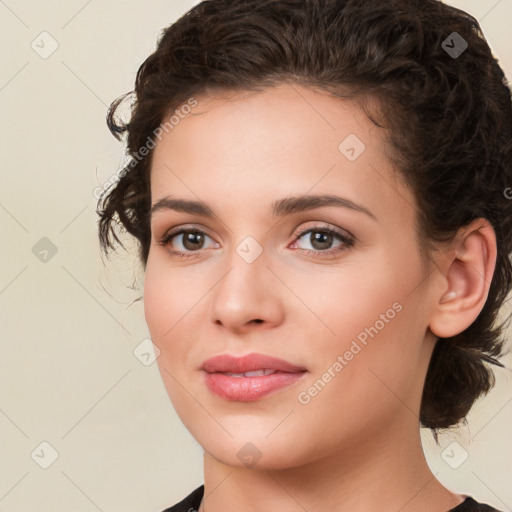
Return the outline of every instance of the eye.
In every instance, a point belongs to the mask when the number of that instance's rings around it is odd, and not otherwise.
[[[165,247],[171,244],[171,253],[181,256],[183,258],[189,257],[194,255],[187,253],[200,251],[205,248],[205,240],[209,239],[213,241],[205,232],[196,228],[182,228],[178,230],[165,233],[158,244]],[[214,242],[212,247],[219,247],[218,243]]]
[[[309,255],[318,256],[326,256],[333,255],[346,250],[354,245],[354,240],[352,236],[325,226],[313,226],[294,235],[294,239],[290,247],[294,249],[298,249]],[[197,228],[188,228],[184,227],[174,231],[171,231],[163,235],[158,244],[164,247],[170,246],[170,251],[172,255],[181,258],[188,258],[198,256],[200,251],[206,248],[206,240],[210,239],[212,248],[218,248],[220,245],[216,242],[203,231]],[[300,247],[298,243],[302,238],[304,242],[309,243],[312,249]]]
[[[354,245],[354,239],[350,235],[339,232],[329,227],[323,226],[314,226],[296,234],[291,248],[298,248],[309,254],[316,256],[332,255],[342,251],[346,250]],[[298,247],[297,242],[302,239],[311,245],[312,249]],[[336,241],[338,244],[333,246]]]

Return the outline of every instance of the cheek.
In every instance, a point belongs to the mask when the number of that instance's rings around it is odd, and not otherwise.
[[[147,265],[144,283],[144,311],[146,323],[153,343],[158,347],[160,354],[157,360],[158,367],[171,401],[175,401],[175,378],[180,382],[184,379],[180,370],[184,367],[183,360],[186,356],[183,348],[188,346],[184,339],[184,331],[187,320],[186,312],[190,307],[186,308],[189,293],[184,293],[180,288],[180,284],[177,280],[177,274],[171,272],[161,264],[150,257]]]
[[[362,390],[382,386],[372,371],[390,384],[405,386],[419,362],[427,320],[421,306],[421,284],[423,276],[420,264],[410,254],[408,261],[400,254],[389,252],[378,257],[373,253],[371,260],[359,263],[336,273],[315,280],[315,288],[310,288],[308,304],[322,322],[312,320],[308,338],[317,339],[316,343],[303,346],[309,354],[309,360],[314,362],[314,376],[322,375],[338,361],[343,368],[337,364],[338,374],[344,373],[345,387],[349,379],[354,389]],[[313,337],[313,325],[316,325],[317,335]],[[299,293],[306,293],[305,289]]]
[[[202,360],[201,331],[207,317],[207,296],[217,277],[216,273],[210,280],[209,273],[189,265],[187,269],[172,267],[164,254],[154,254],[150,253],[146,268],[144,284],[144,310],[145,318],[153,343],[160,349],[160,355],[156,361],[170,396],[177,385],[190,378],[192,369]]]
[[[186,339],[183,335],[187,318],[184,313],[191,308],[185,306],[188,301],[188,293],[180,292],[179,274],[170,272],[166,264],[150,254],[146,268],[144,284],[144,309],[145,319],[153,342],[161,352],[157,360],[158,368],[169,397],[178,412],[187,405],[187,399],[182,395],[180,383],[184,382],[183,362],[187,354],[184,348],[188,346]]]
[[[146,322],[154,343],[160,346],[162,334],[172,326],[172,319],[170,316],[174,310],[169,303],[172,298],[172,293],[165,272],[161,272],[150,255],[148,259],[145,275],[144,286],[144,311]]]
[[[298,293],[307,298],[307,305],[316,313],[319,320],[324,324],[325,330],[319,321],[317,326],[323,329],[326,341],[330,339],[335,346],[341,340],[351,340],[358,337],[364,342],[366,330],[376,325],[378,332],[384,332],[397,316],[397,310],[404,301],[406,287],[390,267],[384,272],[381,266],[373,266],[363,264],[342,269],[338,272],[323,276],[316,276],[314,281],[315,285]]]
[[[185,276],[183,272],[178,269],[172,269],[166,264],[165,259],[159,255],[155,257],[150,253],[147,264],[144,282],[144,310],[146,322],[155,342],[163,349],[168,342],[173,339],[173,336],[187,320],[186,314],[190,313],[204,292],[200,288],[197,281],[191,276]]]

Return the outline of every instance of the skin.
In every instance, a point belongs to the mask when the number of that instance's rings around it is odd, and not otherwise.
[[[184,425],[204,448],[205,497],[200,508],[209,512],[279,510],[283,512],[314,510],[402,512],[447,511],[465,499],[447,490],[432,476],[421,447],[418,416],[425,374],[437,337],[461,331],[472,322],[484,304],[495,259],[495,238],[491,227],[481,219],[459,233],[452,244],[433,254],[430,270],[423,264],[415,227],[416,204],[412,192],[400,182],[386,152],[385,131],[374,126],[356,105],[298,85],[283,84],[262,91],[198,96],[198,106],[169,133],[165,134],[154,150],[151,173],[152,205],[166,197],[207,202],[216,215],[212,218],[168,209],[155,210],[151,220],[152,241],[146,268],[144,296],[145,315],[152,339],[161,352],[157,361],[167,392]],[[307,368],[305,376],[295,384],[254,402],[227,401],[209,392],[200,367],[205,360],[219,354],[243,355],[256,352],[267,354]],[[353,341],[398,302],[401,309],[307,404],[299,403],[298,394],[307,390],[350,348]],[[346,207],[326,206],[273,218],[270,203],[285,197],[305,194],[335,194],[365,207],[372,215]],[[179,226],[200,229],[206,234],[195,250],[179,234],[164,247],[158,243],[167,232]],[[311,232],[297,239],[295,233],[325,227],[352,235],[353,246],[328,237],[323,246],[311,239]],[[349,161],[337,147],[350,134],[355,134],[367,147],[355,161]],[[264,251],[250,264],[235,250],[250,235]],[[250,468],[237,455],[250,442],[261,456]],[[193,257],[182,259],[172,251],[185,252]]]

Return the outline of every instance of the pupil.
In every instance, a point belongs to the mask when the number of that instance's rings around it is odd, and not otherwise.
[[[314,247],[318,249],[325,249],[329,248],[330,245],[332,241],[331,242],[332,235],[326,233],[322,233],[316,232],[318,233],[312,233],[311,236],[311,242],[313,246]],[[320,244],[319,248],[318,244]]]
[[[200,246],[202,245],[201,234],[196,232],[189,232],[185,235],[184,240],[184,246],[188,249],[196,249]],[[190,242],[191,246],[187,246]]]

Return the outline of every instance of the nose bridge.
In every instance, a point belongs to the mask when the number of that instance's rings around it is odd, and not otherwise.
[[[262,253],[256,258],[244,241],[232,251],[229,260],[229,265],[230,271],[220,283],[217,292],[217,299],[221,300],[225,305],[234,310],[250,307],[251,302],[254,305],[263,295],[262,285],[268,277],[264,275],[270,271],[266,268],[267,259]]]
[[[270,263],[266,253],[258,242],[251,237],[247,237],[233,249],[228,259],[229,270],[214,289],[212,309],[212,320],[232,329],[239,329],[250,322],[258,319],[258,323],[267,322],[273,323],[277,321],[282,311],[279,298],[279,292],[276,288],[275,279],[267,266]]]

